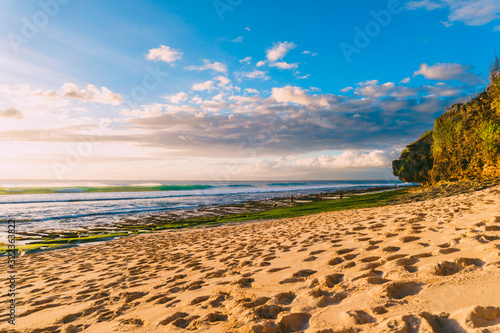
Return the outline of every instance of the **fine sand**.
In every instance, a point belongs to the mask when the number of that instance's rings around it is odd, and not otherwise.
[[[320,214],[297,218],[195,229],[189,229],[133,236],[95,245],[25,255],[17,259],[17,318],[15,330],[7,322],[7,284],[2,282],[0,332],[111,332],[179,332],[193,330],[214,332],[500,332],[500,186],[489,189],[450,197],[392,206]],[[7,260],[0,257],[0,271],[7,271]]]

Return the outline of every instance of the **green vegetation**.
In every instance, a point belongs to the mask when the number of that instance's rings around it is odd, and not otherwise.
[[[424,149],[415,149],[424,146],[420,139],[410,145],[403,151],[399,160],[393,161],[393,168],[394,174],[404,181],[415,181],[423,183],[435,183],[443,181],[500,179],[500,58],[496,57],[490,68],[490,83],[484,90],[466,101],[454,105],[435,121],[432,137],[430,141],[431,149],[430,154]],[[408,165],[407,169],[401,166]],[[424,160],[430,163],[423,163]]]
[[[478,129],[475,130],[480,139],[482,144],[482,146],[488,156],[491,156],[499,152],[499,148],[500,128],[500,124],[491,121],[482,123]]]
[[[458,136],[462,128],[462,123],[458,121],[452,117],[441,117],[436,120],[434,127],[433,142],[434,140],[433,149],[433,154],[438,154],[442,152],[452,148],[456,145]]]
[[[42,188],[25,188],[21,187],[15,188],[0,188],[0,195],[15,194],[42,194],[65,193],[88,193],[111,192],[132,192],[155,191],[169,191],[192,190],[196,190],[214,188],[210,185],[161,185],[157,186],[116,186],[94,187],[64,187]]]
[[[328,200],[309,203],[292,207],[282,207],[258,212],[227,215],[217,218],[205,218],[199,220],[200,224],[209,223],[220,223],[262,220],[277,219],[297,217],[325,212],[339,211],[346,210],[365,208],[388,205],[396,199],[407,193],[408,189],[402,189],[398,190],[384,192],[356,195],[340,200]]]
[[[65,237],[57,238],[57,235],[48,235],[27,244],[17,246],[17,249],[24,252],[32,252],[47,249],[51,249],[72,246],[81,243],[93,242],[105,240],[116,237],[128,236],[133,234],[144,233],[168,229],[176,229],[199,226],[207,226],[225,223],[290,218],[319,213],[382,206],[387,205],[406,194],[409,189],[400,189],[400,190],[354,195],[343,199],[329,200],[324,200],[297,205],[292,207],[282,207],[256,212],[233,214],[229,214],[216,217],[201,217],[187,220],[183,220],[167,223],[161,223],[145,225],[130,225],[124,226],[122,231],[109,232],[96,230],[90,230],[84,235],[79,236],[74,233],[67,233]],[[7,245],[0,243],[0,254],[7,252]]]

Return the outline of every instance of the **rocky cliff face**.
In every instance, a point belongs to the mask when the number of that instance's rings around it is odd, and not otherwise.
[[[435,121],[434,130],[427,132],[415,142],[407,146],[398,160],[393,161],[393,173],[404,181],[424,183],[435,183],[441,181],[472,180],[500,178],[500,67],[497,60],[496,67],[491,70],[491,82],[488,88],[464,104],[456,104]]]
[[[392,162],[393,171],[394,175],[398,176],[402,181],[409,182],[427,183],[431,181],[430,172],[433,166],[432,148],[433,140],[433,132],[432,130],[425,133],[415,142],[409,145],[403,150],[399,159]]]

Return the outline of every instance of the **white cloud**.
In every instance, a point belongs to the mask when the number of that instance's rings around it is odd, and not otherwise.
[[[236,38],[232,40],[231,41],[231,42],[238,43],[243,43],[243,36],[240,36]]]
[[[456,80],[461,81],[466,83],[475,84],[482,82],[480,78],[474,74],[469,72],[470,66],[464,66],[460,64],[454,63],[438,63],[434,65],[430,66],[424,63],[420,65],[420,69],[414,72],[414,76],[421,75],[428,79],[435,80]]]
[[[281,42],[277,43],[274,43],[272,47],[267,50],[267,54],[266,55],[267,59],[271,62],[274,62],[280,60],[284,57],[285,57],[288,52],[296,47],[296,44],[292,42]]]
[[[372,80],[374,81],[370,81],[359,83],[360,87],[356,89],[356,93],[357,92],[364,96],[369,97],[379,98],[388,95],[390,91],[394,91],[395,85],[393,82],[389,82],[379,85],[377,80]]]
[[[340,90],[342,93],[345,93],[354,89],[355,88],[348,86],[350,87],[346,87]]]
[[[255,70],[251,72],[235,72],[235,75],[239,81],[241,81],[247,79],[254,79],[269,80],[269,75],[268,77],[267,72],[258,70]]]
[[[167,96],[167,97],[164,98],[174,104],[178,104],[182,102],[184,102],[188,100],[189,95],[183,92],[179,92],[179,93]]]
[[[314,53],[308,50],[305,50],[301,53],[305,55],[317,56],[317,54],[315,51]]]
[[[443,6],[441,2],[440,1],[426,0],[420,0],[416,1],[411,1],[407,3],[407,8],[411,10],[419,9],[423,8],[429,10],[433,10],[439,8]]]
[[[150,49],[146,57],[148,60],[152,60],[156,61],[160,60],[169,63],[173,63],[178,60],[182,58],[183,54],[183,53],[177,50],[176,50],[164,45],[162,45],[158,48],[156,48]]]
[[[265,65],[266,63],[266,61],[259,61],[258,63],[257,61],[256,67],[261,67]]]
[[[244,93],[253,94],[259,94],[259,91],[255,89],[251,88],[248,88],[244,90],[246,92]]]
[[[247,31],[251,31],[252,30],[248,27],[245,27],[246,32]]]
[[[207,59],[203,59],[203,61],[204,65],[200,66],[189,66],[184,69],[186,69],[190,71],[200,71],[209,70],[213,72],[226,73],[227,73],[227,67],[225,64],[218,62],[211,62]]]
[[[80,88],[74,83],[65,83],[61,88],[60,96],[76,99],[104,104],[119,105],[124,101],[121,95],[117,93],[114,93],[105,87],[98,88],[91,84],[87,85],[86,89]],[[54,92],[48,92],[49,95]]]
[[[392,165],[391,164],[392,159],[389,153],[379,150],[369,152],[357,151],[345,151],[339,155],[325,155],[298,160],[293,163],[293,166],[298,166],[308,168],[333,169],[350,168],[380,167]]]
[[[270,67],[276,67],[281,69],[285,69],[285,70],[298,68],[298,63],[277,62],[276,62],[269,64]]]
[[[14,119],[19,119],[17,120],[23,119],[24,116],[22,112],[15,108],[11,107],[8,108],[0,110],[0,116],[1,118]]]
[[[411,10],[419,9],[434,10],[440,8],[447,9],[450,13],[448,17],[449,21],[452,22],[459,21],[465,23],[466,25],[477,26],[483,25],[500,18],[500,1],[496,0],[419,0],[417,1],[411,1],[407,3],[407,8]]]
[[[252,60],[252,58],[253,57],[250,56],[246,57],[242,59],[239,60],[240,63],[245,64],[250,64]]]
[[[218,76],[213,79],[220,81],[219,82],[217,85],[220,87],[224,87],[231,83],[231,80],[228,78],[224,76]]]
[[[298,104],[306,106],[316,105],[323,106],[329,106],[327,99],[321,95],[316,96],[308,94],[305,90],[299,87],[287,86],[281,88],[272,88],[272,92],[271,97],[279,103],[289,103]]]
[[[193,85],[191,89],[194,91],[210,91],[214,89],[214,82],[210,80],[202,83],[197,83]]]
[[[411,78],[409,77],[403,79],[399,82],[401,83],[405,83],[405,84],[410,82]]]

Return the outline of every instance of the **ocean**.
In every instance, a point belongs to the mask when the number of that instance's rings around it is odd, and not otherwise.
[[[397,181],[296,181],[292,182],[272,181],[208,182],[177,182],[167,181],[163,182],[127,181],[75,181],[71,182],[51,181],[0,181],[0,188],[8,189],[47,188],[56,188],[55,193],[43,194],[24,194],[0,195],[0,207],[2,223],[9,219],[17,219],[17,232],[26,232],[84,230],[88,228],[111,227],[121,219],[129,217],[144,217],[150,214],[157,214],[165,211],[194,209],[208,206],[240,203],[251,200],[257,201],[292,195],[296,196],[324,192],[331,192],[343,190],[362,189],[383,186],[404,185]],[[116,186],[125,187],[143,187],[162,186],[169,191],[113,192],[83,192],[82,187],[100,190]]]

